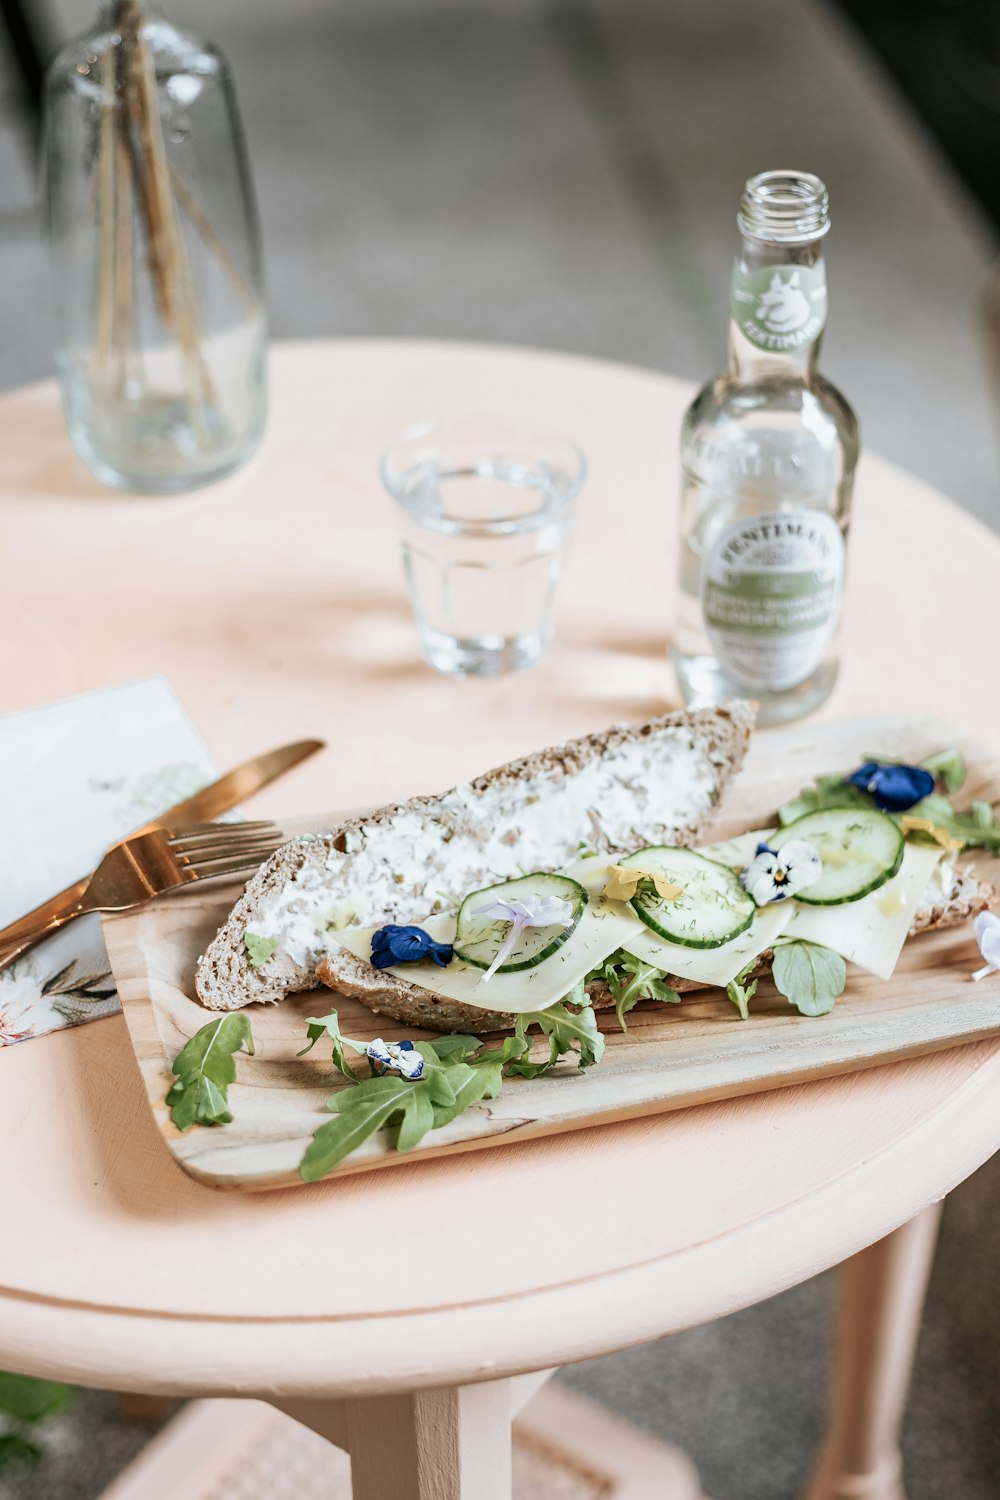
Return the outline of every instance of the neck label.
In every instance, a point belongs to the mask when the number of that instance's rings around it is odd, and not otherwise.
[[[749,342],[761,350],[777,353],[799,349],[815,341],[826,325],[827,306],[825,270],[822,260],[814,266],[784,265],[746,270],[737,259],[733,273],[730,304],[731,316]]]

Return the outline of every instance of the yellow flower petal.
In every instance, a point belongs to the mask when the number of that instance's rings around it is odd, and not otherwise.
[[[608,870],[608,879],[604,889],[604,895],[611,900],[628,901],[634,895],[640,876],[638,870],[618,865],[609,865]]]
[[[627,902],[633,898],[641,879],[651,880],[660,899],[667,901],[676,900],[683,892],[683,888],[672,882],[660,872],[643,869],[637,866],[609,865],[608,870],[609,878],[604,889],[604,895],[609,899]]]
[[[901,820],[901,827],[904,835],[910,832],[919,831],[931,837],[948,853],[960,851],[965,847],[963,841],[933,823],[932,819],[916,816],[904,815]]]

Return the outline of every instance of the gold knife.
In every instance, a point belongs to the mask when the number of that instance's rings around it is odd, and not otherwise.
[[[324,747],[325,741],[313,739],[294,743],[255,757],[229,772],[129,835],[191,822],[208,822],[227,812]],[[0,931],[0,965],[4,963],[6,950],[37,929],[76,905],[91,878],[87,875]]]

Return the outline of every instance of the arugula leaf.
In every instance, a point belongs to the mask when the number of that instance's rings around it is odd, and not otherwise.
[[[332,1043],[332,1060],[339,1071],[351,1081],[356,1081],[357,1076],[349,1067],[344,1050],[345,1044],[361,1055],[366,1054],[367,1044],[344,1037],[340,1029],[338,1011],[331,1011],[327,1016],[320,1018],[306,1018],[308,1045],[295,1055],[302,1056],[308,1053],[319,1039],[328,1036]]]
[[[177,1077],[166,1097],[174,1122],[182,1132],[193,1124],[210,1125],[231,1122],[232,1116],[228,1109],[227,1092],[236,1075],[234,1056],[244,1045],[252,1056],[254,1045],[249,1021],[244,1013],[231,1012],[203,1026],[187,1043],[172,1063],[172,1071]]]
[[[922,767],[930,772],[944,787],[946,792],[950,794],[957,792],[963,786],[966,776],[966,767],[961,754],[952,748],[938,752],[921,762]]]
[[[366,1080],[335,1095],[328,1102],[328,1107],[336,1113],[336,1118],[319,1127],[299,1166],[300,1177],[307,1182],[318,1180],[325,1175],[376,1131],[386,1124],[401,1107],[401,1095],[412,1091],[413,1085],[410,1081],[394,1076],[384,1076]]]
[[[255,968],[259,968],[269,959],[279,946],[280,939],[246,931],[244,935],[244,944],[250,964]]]
[[[180,1080],[174,1083],[166,1097],[173,1121],[182,1133],[196,1123],[205,1126],[231,1123],[232,1115],[228,1108],[226,1089],[203,1075],[197,1075],[188,1080]]]
[[[681,997],[666,981],[663,971],[639,959],[620,948],[586,976],[585,984],[598,979],[607,984],[615,1001],[616,1016],[623,1032],[628,1029],[624,1016],[642,1000],[648,999],[666,1003],[680,1003]]]
[[[454,1091],[454,1099],[449,1103],[441,1103],[434,1106],[432,1123],[435,1129],[447,1124],[474,1104],[488,1098],[494,1098],[500,1092],[503,1080],[502,1066],[499,1060],[499,1049],[491,1049],[497,1056],[489,1065],[477,1066],[469,1064],[459,1064],[447,1069],[447,1079]]]
[[[749,1002],[756,993],[758,986],[758,980],[754,978],[748,986],[745,981],[759,961],[754,957],[726,987],[727,996],[736,1007],[744,1021],[749,1019]]]
[[[566,1000],[544,1012],[519,1016],[518,1029],[498,1046],[486,1047],[480,1037],[460,1035],[444,1036],[416,1044],[426,1064],[421,1078],[409,1080],[390,1074],[359,1080],[346,1069],[343,1046],[365,1047],[341,1035],[337,1013],[307,1022],[310,1046],[325,1034],[333,1040],[335,1061],[352,1083],[329,1098],[328,1107],[336,1117],[318,1128],[300,1163],[300,1175],[307,1183],[322,1178],[379,1129],[397,1127],[396,1148],[402,1152],[412,1150],[431,1129],[442,1127],[479,1101],[497,1096],[507,1075],[533,1077],[547,1071],[563,1055],[574,1052],[582,1069],[598,1061],[605,1046],[591,1008],[583,1004],[585,993],[582,981]],[[523,1060],[530,1047],[523,1031],[537,1023],[549,1038],[549,1061],[533,1065]],[[583,1005],[579,1015],[567,1008],[568,1003]]]
[[[782,805],[778,810],[779,821],[784,826],[809,813],[834,808],[871,808],[874,804],[873,799],[863,790],[847,782],[839,775],[818,776],[814,786],[806,789],[795,798]]]
[[[429,1041],[418,1043],[417,1048],[427,1061],[434,1061],[447,1064],[453,1060],[461,1061],[482,1048],[483,1044],[481,1037],[463,1034],[446,1034]]]
[[[397,1127],[396,1150],[411,1151],[431,1129],[445,1125],[481,1099],[496,1097],[502,1086],[505,1067],[526,1053],[529,1044],[520,1036],[507,1036],[499,1047],[486,1048],[480,1037],[468,1035],[446,1035],[416,1044],[426,1066],[420,1078],[410,1080],[389,1074],[360,1080],[347,1068],[343,1047],[364,1051],[366,1044],[342,1036],[336,1011],[326,1017],[306,1022],[311,1046],[325,1034],[333,1041],[335,1062],[353,1086],[341,1089],[328,1100],[328,1108],[337,1116],[317,1129],[299,1167],[304,1181],[315,1181],[327,1174],[370,1136],[382,1128]]]
[[[777,988],[801,1014],[814,1017],[829,1013],[846,985],[846,966],[842,957],[826,948],[803,939],[780,940],[776,943],[772,965],[772,975]]]
[[[977,800],[970,805],[970,816],[975,824],[982,829],[994,829],[998,826],[994,808],[988,802]]]
[[[307,1182],[322,1178],[374,1133],[385,1126],[398,1124],[397,1147],[399,1151],[410,1151],[435,1124],[435,1108],[453,1106],[456,1095],[451,1079],[461,1064],[446,1068],[431,1068],[418,1081],[387,1075],[366,1079],[336,1093],[328,1101],[328,1108],[337,1116],[317,1130],[300,1163],[300,1176]]]
[[[525,1041],[528,1026],[535,1025],[549,1038],[550,1057],[546,1063],[532,1063],[520,1057],[509,1062],[506,1070],[509,1075],[533,1078],[545,1073],[565,1055],[576,1054],[581,1071],[599,1062],[605,1049],[604,1037],[598,1029],[595,1014],[588,1003],[577,1013],[567,1008],[567,1002],[576,1003],[575,997],[581,986],[566,999],[540,1012],[525,1012],[518,1016],[514,1035]]]
[[[396,1141],[396,1148],[400,1153],[413,1149],[435,1124],[435,1104],[432,1095],[436,1090],[430,1085],[441,1081],[433,1079],[433,1074],[429,1074],[412,1088],[406,1097]],[[449,1080],[447,1089],[443,1093],[451,1095],[451,1102],[454,1103],[454,1090]],[[443,1096],[441,1102],[442,1106],[447,1102]]]
[[[906,816],[926,818],[938,827],[958,838],[969,848],[984,848],[1000,852],[1000,828],[993,809],[988,803],[979,801],[973,803],[969,813],[957,813],[947,798],[941,794],[933,793],[907,810]]]
[[[484,1068],[505,1067],[508,1062],[519,1059],[529,1048],[529,1044],[524,1037],[512,1034],[505,1037],[500,1047],[481,1050],[478,1055],[469,1059],[469,1065],[475,1068]]]

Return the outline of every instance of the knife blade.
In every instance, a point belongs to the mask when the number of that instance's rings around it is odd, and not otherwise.
[[[316,738],[290,744],[254,757],[177,804],[129,835],[188,823],[211,821],[233,808],[324,747],[325,742]],[[86,889],[90,878],[88,874],[0,931],[0,965],[4,963],[6,948],[14,946],[36,929],[73,908]]]

